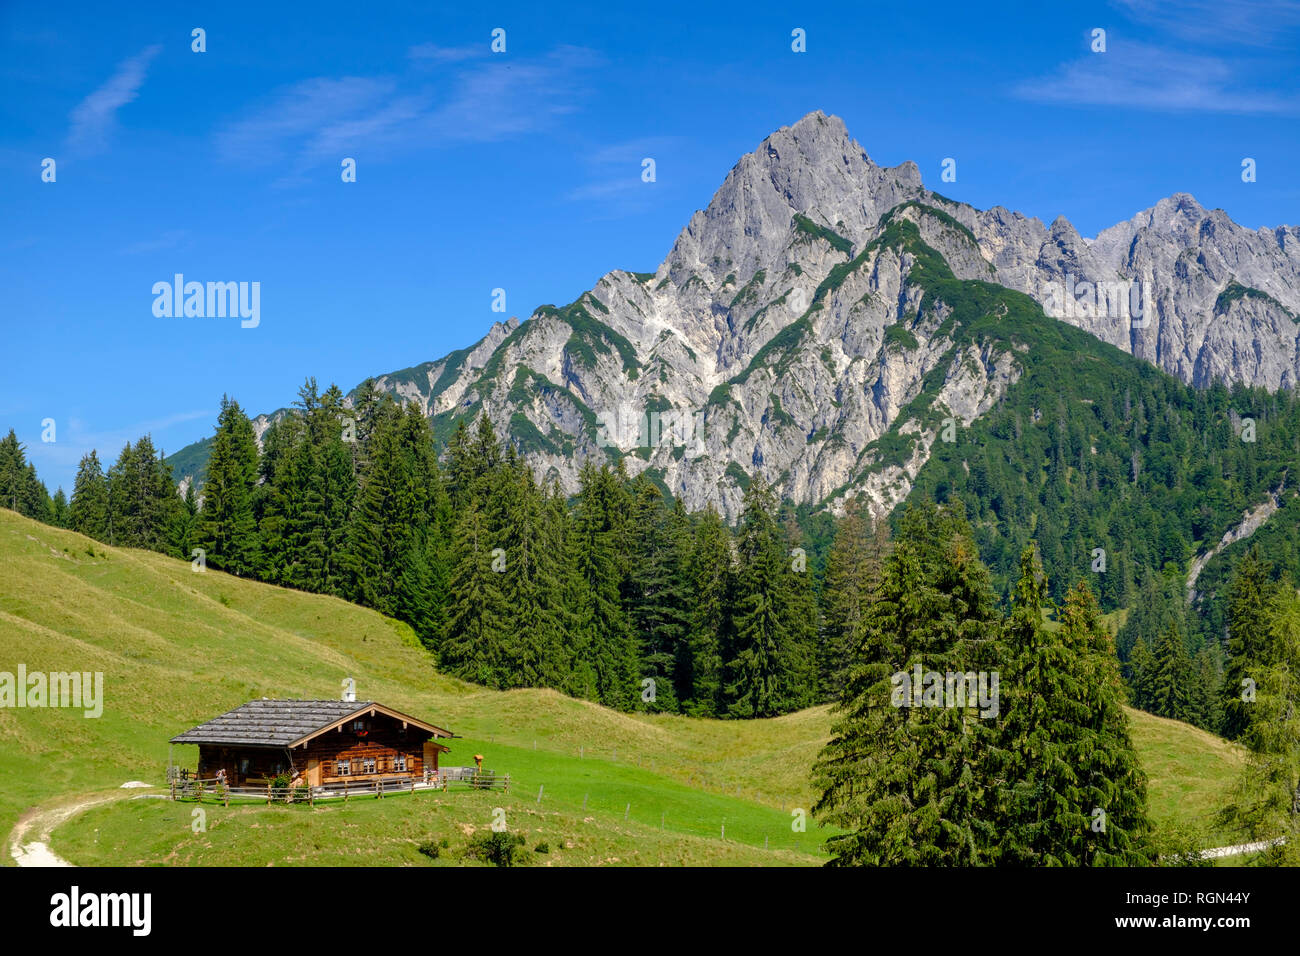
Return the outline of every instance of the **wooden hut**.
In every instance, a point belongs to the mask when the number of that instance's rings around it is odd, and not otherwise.
[[[341,700],[260,700],[248,702],[171,739],[172,743],[199,746],[198,777],[206,779],[216,778],[222,770],[230,787],[263,786],[279,775],[289,775],[296,783],[317,786],[349,780],[364,782],[393,777],[423,778],[425,771],[437,772],[439,754],[450,750],[436,740],[454,737],[453,733],[375,702]]]

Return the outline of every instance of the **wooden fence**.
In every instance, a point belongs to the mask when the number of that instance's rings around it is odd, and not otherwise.
[[[475,768],[443,768],[436,772],[426,771],[422,780],[412,776],[396,776],[334,781],[318,786],[230,786],[224,780],[177,773],[169,774],[169,789],[172,800],[212,801],[228,805],[233,800],[244,802],[263,802],[267,804],[313,804],[318,800],[344,800],[370,797],[381,799],[388,795],[428,790],[470,789],[508,791],[510,775],[499,775],[492,771],[479,771]]]

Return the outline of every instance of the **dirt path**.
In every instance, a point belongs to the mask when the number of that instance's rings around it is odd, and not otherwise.
[[[49,847],[52,831],[76,815],[91,807],[116,800],[133,798],[140,795],[137,789],[120,789],[66,798],[31,809],[21,817],[9,835],[8,842],[9,855],[19,867],[64,867],[74,865],[59,857]]]
[[[1269,841],[1264,841],[1210,849],[1201,851],[1202,858],[1206,859],[1223,858],[1248,853],[1254,853],[1263,851],[1277,845],[1286,843],[1284,837]]]

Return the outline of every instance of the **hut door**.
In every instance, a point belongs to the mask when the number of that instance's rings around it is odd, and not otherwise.
[[[425,742],[423,746],[423,767],[426,772],[436,773],[438,768],[438,749],[432,742]]]
[[[321,772],[319,758],[308,758],[307,765],[307,775],[308,785],[312,787],[319,787],[321,784]]]

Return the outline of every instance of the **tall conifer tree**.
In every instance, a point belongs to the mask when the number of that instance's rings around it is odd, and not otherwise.
[[[224,395],[211,450],[203,492],[197,538],[209,566],[239,575],[254,575],[260,566],[260,547],[254,510],[254,494],[258,477],[258,448],[252,425],[236,401]]]
[[[987,723],[963,708],[932,705],[911,695],[914,668],[935,673],[992,670],[997,661],[999,622],[986,569],[981,565],[961,508],[923,503],[909,506],[900,521],[894,547],[886,560],[877,598],[868,611],[865,632],[832,732],[814,767],[814,785],[820,794],[814,810],[819,819],[845,831],[827,841],[832,866],[871,865],[972,865],[991,862],[997,838],[995,810],[991,796],[990,733]]]

